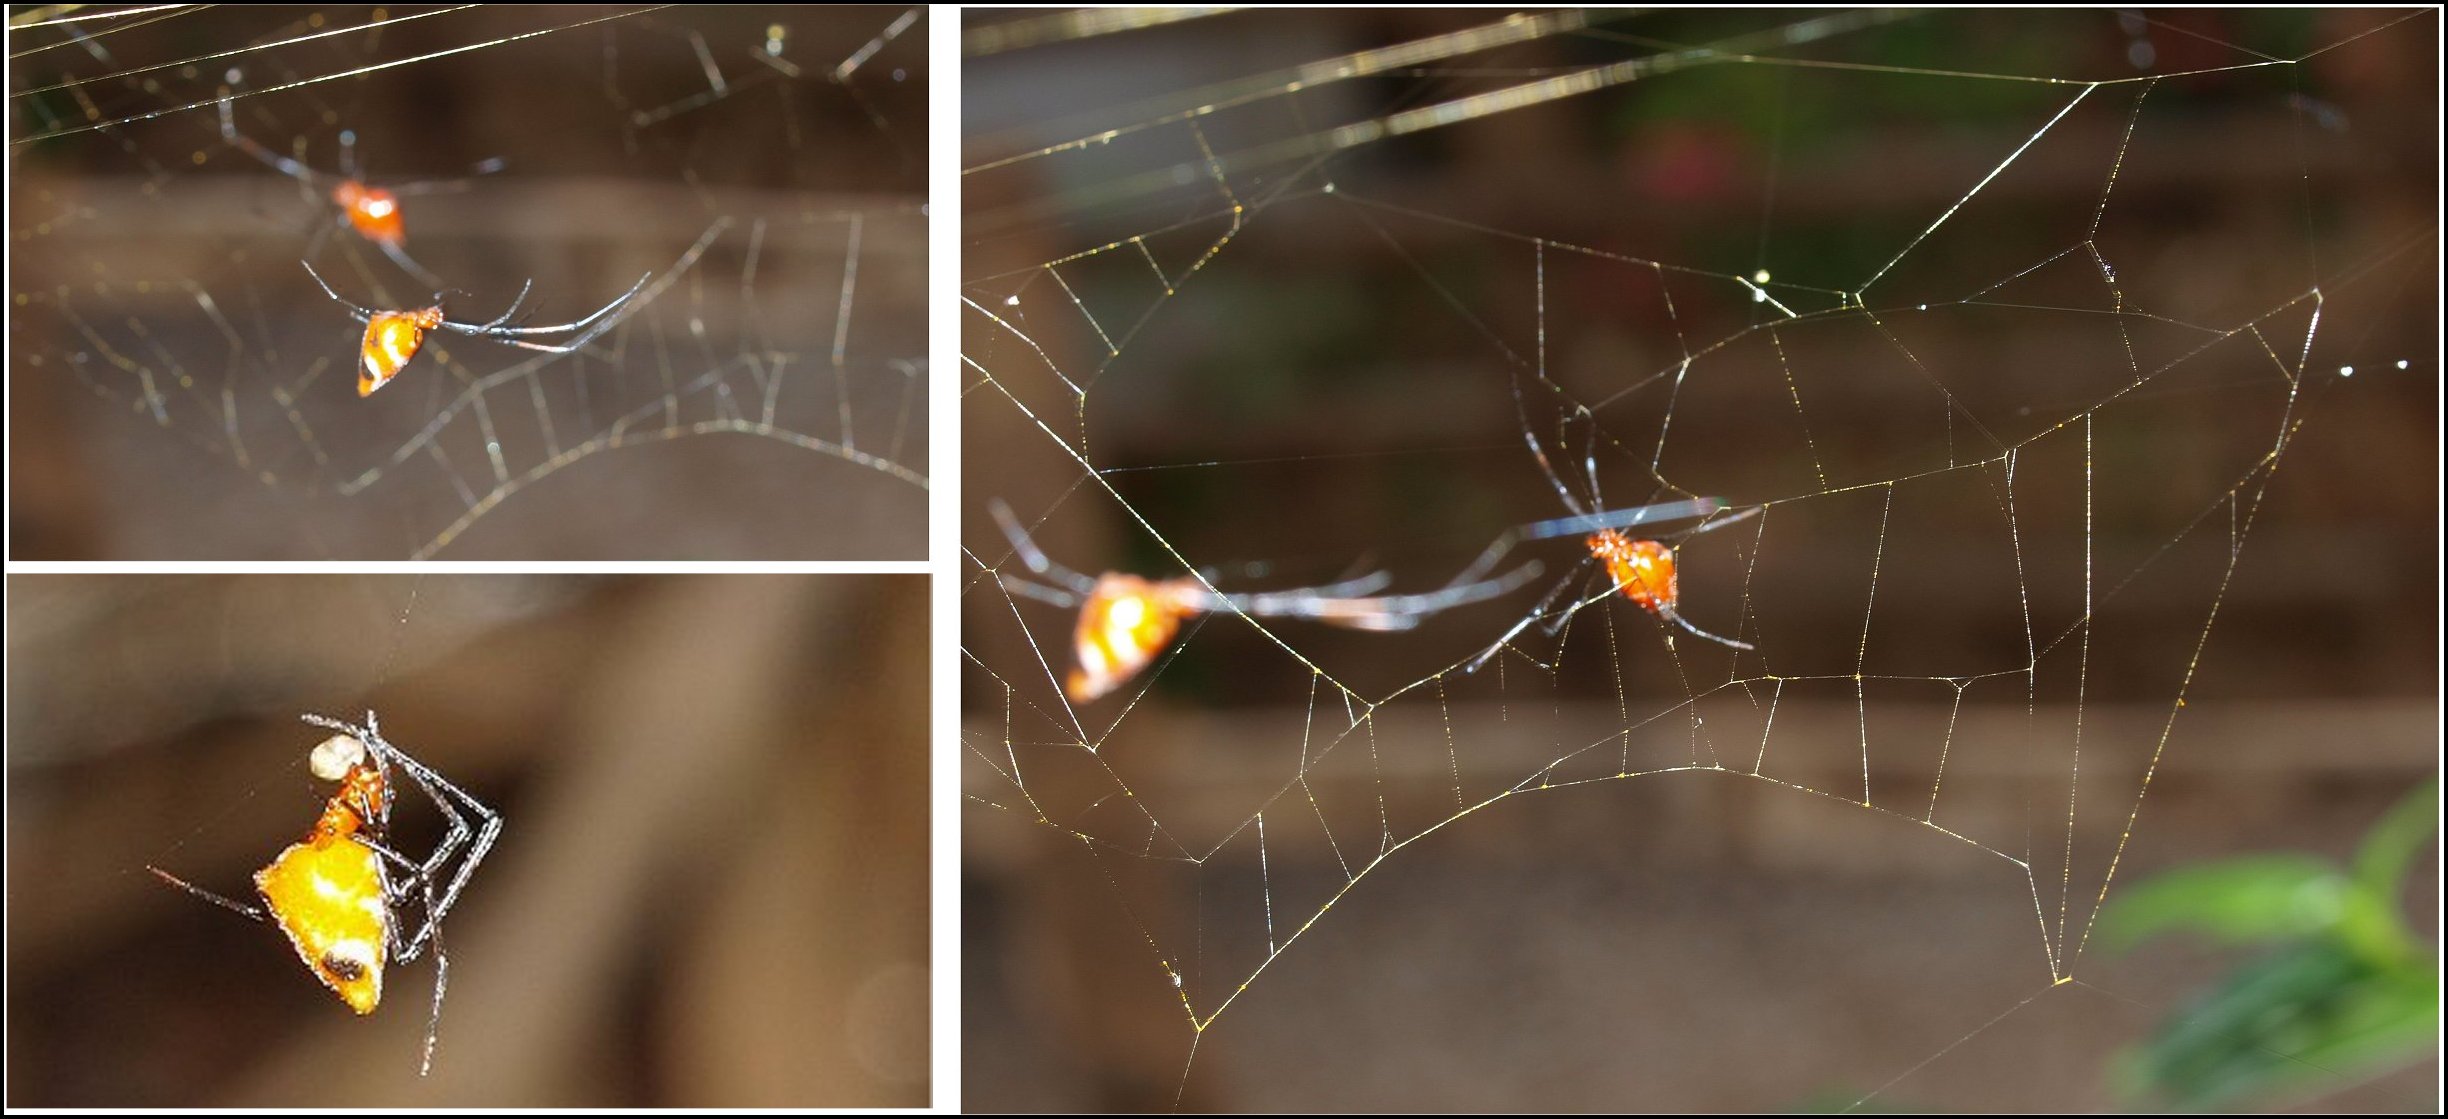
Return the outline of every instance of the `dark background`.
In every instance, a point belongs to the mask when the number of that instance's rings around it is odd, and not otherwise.
[[[2437,766],[2437,14],[2362,12],[1590,13],[1587,27],[1340,81],[1304,65],[1496,23],[1502,12],[1242,12],[1119,31],[1041,13],[973,13],[964,78],[964,319],[967,1105],[982,1108],[1623,1108],[2106,1109],[2108,1059],[2242,956],[2171,940],[2119,959],[2092,943],[2053,989],[2048,944],[2075,941],[2130,819],[2117,888],[2196,859],[2289,847],[2343,855],[2385,807]],[[1684,550],[1685,613],[1762,648],[1736,659],[1617,603],[1470,676],[1448,671],[1527,611],[1536,591],[1448,614],[1396,639],[1279,619],[1206,618],[1151,677],[1073,715],[1053,683],[1069,661],[1069,612],[1002,593],[988,567],[1019,571],[984,502],[1005,498],[1057,562],[1165,578],[1202,564],[1226,590],[1300,586],[1383,567],[1403,590],[1436,587],[1503,527],[1565,512],[1523,448],[1512,385],[1576,487],[1586,404],[1611,506],[1706,492],[1770,511]],[[1330,151],[1336,132],[1422,107],[1699,45],[1829,65],[1695,64],[1535,106]],[[1405,848],[1345,893],[1347,867],[1538,774],[1595,783],[1475,812]],[[2324,1109],[2424,1107],[2429,1066],[2291,1101]],[[1331,899],[1197,1042],[1167,967],[1204,1015]],[[1620,766],[1751,765],[1765,739],[1765,781],[1710,771],[1608,781]],[[1807,321],[1788,324],[1731,278],[1754,274]],[[1328,679],[1379,708],[1359,731]],[[1552,573],[1575,559],[1561,541],[1532,551]],[[2010,523],[2002,449],[2018,446]],[[2073,80],[1991,82],[1929,70]]]
[[[914,576],[18,576],[9,578],[8,1092],[11,1106],[918,1107],[929,1099],[927,581]],[[361,721],[372,707],[387,738],[503,814],[502,835],[441,925],[451,971],[431,1077],[417,1077],[432,991],[433,957],[390,968],[377,1012],[359,1019],[308,973],[279,933],[162,886],[143,867],[155,864],[211,890],[250,897],[249,875],[309,827],[330,788],[304,770],[305,752],[326,733],[296,721],[305,712]],[[395,845],[422,854],[440,835],[430,807],[404,790],[393,817]]]
[[[925,499],[924,180],[926,68],[924,16],[842,78],[834,72],[907,8],[556,8],[503,6],[437,14],[427,8],[220,8],[117,21],[80,44],[57,26],[13,35],[11,323],[12,553],[19,558],[398,558],[436,548],[446,558],[914,558],[922,553]],[[439,334],[391,386],[360,401],[352,374],[362,328],[316,289],[297,262],[307,256],[345,297],[375,307],[426,307],[433,292],[350,232],[330,232],[336,208],[222,140],[213,103],[239,69],[236,125],[259,144],[328,174],[340,169],[340,133],[354,130],[361,171],[374,186],[450,180],[491,158],[505,165],[453,192],[402,197],[408,253],[449,285],[456,318],[489,319],[532,277],[534,325],[577,320],[650,271],[661,277],[718,221],[728,222],[692,269],[586,354],[551,358],[457,335]],[[841,362],[833,355],[852,237],[859,265]],[[462,47],[477,48],[283,91],[276,86]],[[410,440],[456,404],[459,411],[427,449]],[[381,21],[392,23],[289,45],[261,45]],[[760,427],[768,379],[774,384],[772,429]],[[90,119],[111,127],[42,138]],[[198,305],[210,297],[237,340]],[[507,375],[473,400],[469,386]],[[711,97],[710,64],[728,93]]]

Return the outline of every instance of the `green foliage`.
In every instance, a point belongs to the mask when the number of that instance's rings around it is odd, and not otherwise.
[[[2227,944],[2271,944],[2274,950],[2240,968],[2118,1058],[2111,1079],[2127,1098],[2191,1108],[2221,1107],[2237,1099],[2338,1083],[2381,1071],[2422,1052],[2437,1037],[2440,990],[2437,955],[2417,938],[2401,917],[2400,882],[2437,827],[2438,788],[2430,781],[2397,805],[2372,829],[2349,869],[2297,853],[2251,856],[2170,872],[2127,892],[2102,913],[2101,935],[2112,950],[2167,932],[2188,929]]]

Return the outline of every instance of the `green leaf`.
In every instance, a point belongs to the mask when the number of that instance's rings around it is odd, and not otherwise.
[[[2427,844],[2436,830],[2438,815],[2438,783],[2436,778],[2422,784],[2396,805],[2368,833],[2355,859],[2355,878],[2362,888],[2394,897],[2399,882],[2414,856]]]
[[[2302,937],[2326,930],[2338,920],[2353,884],[2343,873],[2323,860],[2304,854],[2269,854],[2244,857],[2169,871],[2132,887],[2112,901],[2101,916],[2100,934],[2107,948],[2118,951],[2162,932],[2184,929],[2200,932],[2225,943],[2245,943]]]
[[[2343,1086],[2427,1048],[2437,1034],[2437,977],[2379,968],[2338,942],[2322,941],[2293,947],[2245,967],[2187,1011],[2168,1022],[2146,1043],[2121,1055],[2115,1074],[2122,1092],[2133,1098],[2155,1097],[2183,1107],[2213,1107],[2240,1096]]]

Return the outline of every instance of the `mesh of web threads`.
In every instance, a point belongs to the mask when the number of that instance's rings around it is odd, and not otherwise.
[[[35,125],[16,134],[13,355],[19,377],[44,377],[61,406],[94,412],[75,456],[116,515],[123,548],[179,555],[624,554],[912,555],[925,507],[923,105],[923,10],[877,8],[795,17],[776,11],[579,15],[500,11],[175,13],[105,25],[74,22],[17,28],[16,104]],[[568,321],[652,270],[656,277],[610,329],[571,355],[537,355],[463,337],[433,337],[384,394],[360,401],[351,390],[362,329],[312,287],[303,256],[350,298],[382,309],[429,306],[434,291],[338,222],[335,204],[222,139],[217,105],[231,91],[239,134],[322,175],[338,176],[349,151],[368,184],[440,187],[400,198],[410,253],[447,284],[450,313],[489,319],[532,277],[534,322]],[[190,469],[199,451],[231,469]],[[219,507],[225,520],[194,519],[188,509]],[[199,38],[220,48],[188,58]]]
[[[2186,712],[2286,457],[2309,421],[2368,419],[2343,373],[2426,364],[2428,219],[2307,222],[2388,185],[2342,173],[2350,139],[2321,61],[2426,35],[2421,23],[2309,27],[2251,50],[2183,28],[2095,13],[2022,31],[2160,44],[2152,61],[2031,73],[1984,53],[1956,16],[1693,20],[1666,33],[1621,18],[1559,12],[1478,25],[1459,18],[1362,51],[1297,21],[1270,29],[1283,63],[1098,109],[1081,98],[1051,127],[985,113],[965,149],[964,420],[973,471],[1060,563],[1165,578],[1199,571],[1219,591],[1314,584],[1363,565],[1432,587],[1505,526],[1564,514],[1554,488],[1613,507],[1708,493],[1765,511],[1681,549],[1683,614],[1758,651],[1710,647],[1584,582],[1474,673],[1462,669],[1530,603],[1460,610],[1399,641],[1223,612],[1189,624],[1139,679],[1085,707],[1063,699],[1072,616],[1005,589],[1020,563],[981,512],[968,520],[966,786],[988,843],[1042,843],[1091,864],[1135,953],[1110,965],[1177,1009],[1195,1041],[1394,853],[1518,798],[1559,788],[1708,780],[1831,810],[1865,806],[1906,851],[1983,864],[2028,935],[2032,987],[2075,977],[2161,763],[2185,742]],[[1111,26],[1047,20],[970,27],[972,100],[992,107],[996,60],[1060,41],[1069,67]],[[2170,214],[2207,196],[2256,216],[2219,227],[2187,265]],[[1550,179],[1572,146],[1606,146],[1605,179]],[[2215,134],[2192,115],[2225,96],[2254,110]],[[1567,541],[1536,553],[1559,573],[1576,557]],[[1949,144],[1948,130],[1987,120],[1979,143]]]

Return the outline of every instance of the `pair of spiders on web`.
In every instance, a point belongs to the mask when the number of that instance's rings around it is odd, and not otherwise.
[[[1443,611],[1505,595],[1538,577],[1542,567],[1535,559],[1496,577],[1488,574],[1517,543],[1581,535],[1589,553],[1520,620],[1465,666],[1473,672],[1534,624],[1553,634],[1579,611],[1620,594],[1643,609],[1697,636],[1740,651],[1754,646],[1702,630],[1681,615],[1676,549],[1685,539],[1752,518],[1762,507],[1735,510],[1722,498],[1706,497],[1610,511],[1598,506],[1593,470],[1591,503],[1584,505],[1558,482],[1558,491],[1573,515],[1516,527],[1499,536],[1471,566],[1435,592],[1382,596],[1392,577],[1383,571],[1320,586],[1248,594],[1220,593],[1203,575],[1154,580],[1110,571],[1095,578],[1055,563],[1040,550],[999,498],[991,510],[1021,562],[1042,582],[999,571],[1000,584],[1012,593],[1078,611],[1073,633],[1073,664],[1062,685],[1072,704],[1094,703],[1131,680],[1172,644],[1184,620],[1225,609],[1248,616],[1304,618],[1350,628],[1379,631],[1404,631]],[[1580,581],[1581,564],[1596,563],[1609,585],[1558,610],[1560,599]],[[1700,523],[1663,539],[1634,537],[1628,529],[1697,518]]]
[[[436,290],[432,305],[407,310],[375,310],[342,298],[305,259],[300,262],[322,290],[366,327],[359,350],[359,396],[369,396],[398,375],[417,354],[428,332],[443,330],[549,354],[573,353],[619,322],[612,314],[640,293],[652,275],[644,276],[625,293],[582,319],[543,327],[513,324],[534,283],[530,279],[504,313],[482,324],[451,320],[445,310],[445,296],[452,290],[408,255],[400,197],[466,189],[469,179],[410,183],[385,188],[368,184],[356,168],[354,131],[341,132],[341,173],[331,175],[271,151],[237,130],[230,96],[218,103],[223,140],[299,183],[309,195],[323,189],[340,212],[337,224],[320,229],[305,254],[310,258],[333,227],[345,226],[378,248],[405,271]],[[502,169],[502,160],[480,162],[473,174],[484,175]],[[528,340],[558,333],[572,336],[556,344]],[[234,85],[241,75],[234,69],[227,76]]]
[[[317,778],[338,784],[306,838],[290,845],[253,876],[260,904],[247,904],[198,887],[155,866],[145,868],[166,883],[245,917],[280,928],[307,967],[358,1015],[372,1014],[381,1000],[386,965],[411,963],[430,949],[435,961],[434,991],[419,1075],[430,1073],[449,969],[439,925],[496,839],[502,826],[501,815],[383,739],[375,713],[368,711],[363,727],[319,715],[302,715],[303,722],[334,732],[310,751],[308,768]],[[445,833],[424,859],[413,859],[389,846],[395,768],[433,803],[443,820]],[[403,912],[422,913],[412,931],[401,928]]]

